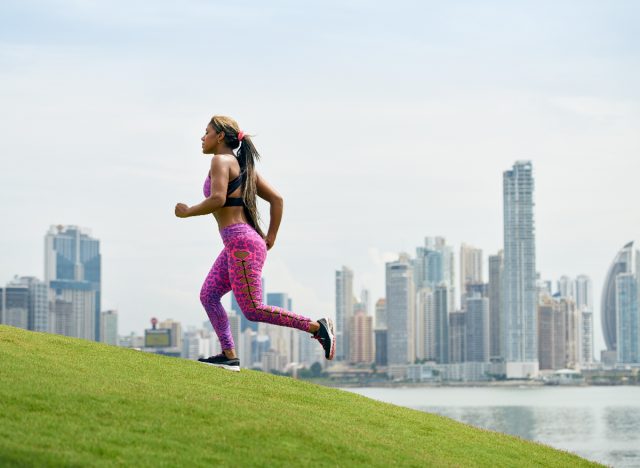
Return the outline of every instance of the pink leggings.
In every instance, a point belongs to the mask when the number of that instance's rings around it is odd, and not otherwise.
[[[294,328],[308,332],[312,320],[276,306],[262,304],[261,272],[267,253],[265,241],[249,224],[240,223],[229,225],[221,230],[224,248],[215,261],[201,289],[200,298],[224,351],[235,348],[227,315],[220,301],[222,296],[232,290],[243,313],[248,320],[269,323]]]

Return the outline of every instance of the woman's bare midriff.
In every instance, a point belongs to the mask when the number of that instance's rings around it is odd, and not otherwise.
[[[248,221],[244,213],[244,210],[242,206],[232,206],[230,207],[222,207],[215,211],[213,214],[218,224],[219,230],[221,230],[230,225],[239,223],[243,223],[248,224]]]

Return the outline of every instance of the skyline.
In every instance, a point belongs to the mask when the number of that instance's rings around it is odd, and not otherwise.
[[[580,291],[574,288],[578,288],[580,282],[587,281],[592,284],[590,277],[583,275],[579,275],[575,277],[563,276],[559,278],[550,279],[548,278],[539,278],[536,282],[539,295],[541,288],[546,288],[549,294],[557,294],[563,298],[571,298],[578,305],[583,301],[588,300],[585,291]],[[342,281],[339,278],[347,272],[350,278],[347,280],[349,285],[353,283],[353,273],[347,266],[343,266],[341,270],[337,270],[334,272],[336,276],[336,315],[335,320],[338,321],[338,315],[339,307],[345,299],[343,291]],[[49,247],[52,232],[58,232],[63,228],[66,234],[70,228],[74,233],[76,229],[82,234],[82,237],[91,236],[91,229],[72,225],[65,226],[59,225],[50,227],[45,236],[45,242]],[[459,302],[463,293],[456,284],[460,278],[461,274],[461,270],[456,270],[452,278],[453,286],[451,297],[455,302]],[[408,261],[413,265],[418,259],[418,257],[413,257],[405,252],[398,252],[398,258],[386,264],[387,274],[384,276],[388,276],[388,268],[391,265]],[[230,307],[224,306],[230,315],[239,315],[241,320],[245,319],[234,300],[232,295],[228,293],[225,297],[230,304]],[[490,258],[484,256],[482,249],[475,249],[471,246],[466,244],[461,244],[459,252],[463,249],[474,249],[482,258],[482,268],[486,264],[489,269]],[[376,305],[372,303],[371,298],[367,300],[368,309],[364,309],[367,316],[374,318],[377,316]],[[42,278],[22,275],[17,275],[7,282],[7,286],[16,281],[20,282],[27,281],[34,277],[39,282]],[[452,249],[450,245],[442,244],[452,256],[453,264],[461,265],[460,253],[456,259],[455,249]],[[266,296],[290,296],[286,291],[274,291],[268,292],[264,289]],[[438,238],[430,237],[425,239],[425,245],[429,245],[439,239],[444,242],[444,238]],[[452,307],[451,312],[465,311],[460,303]],[[355,305],[361,300],[354,290],[354,295],[351,302]],[[388,302],[388,293],[384,296],[376,299],[376,303],[381,300]],[[592,314],[594,309],[598,308],[599,304],[592,304],[592,307],[588,309]],[[518,161],[514,167],[518,164],[524,164],[530,168],[530,164],[526,161]],[[369,289],[364,289],[360,292],[369,296]],[[163,320],[174,320],[180,323],[180,320],[176,320],[171,317],[164,317]],[[92,242],[99,244],[100,239],[93,239],[89,237]],[[618,261],[620,254],[617,254],[612,264]],[[604,336],[605,331],[601,322],[600,329]],[[423,250],[425,247],[417,246],[418,251]],[[625,250],[634,243],[632,242],[625,246]],[[263,276],[262,281],[264,287],[266,277]],[[48,271],[47,265],[45,260],[45,270]],[[268,298],[266,303],[273,304]],[[191,322],[187,327],[195,326]],[[113,312],[115,311],[105,310],[102,312]],[[118,336],[129,336],[125,333]],[[202,323],[208,324],[208,319]],[[133,329],[130,334],[136,334]],[[489,287],[489,283],[482,284]],[[593,351],[597,354],[598,348]],[[339,331],[336,336],[341,336]],[[46,280],[41,284],[47,284]],[[142,331],[148,328],[146,325]],[[597,329],[599,324],[595,324]],[[386,288],[388,292],[388,283]],[[353,289],[349,286],[347,289]],[[159,317],[153,317],[154,320]],[[606,350],[605,346],[602,350]]]
[[[200,2],[154,2],[153,7],[123,2],[61,2],[4,2],[0,9],[0,95],[3,101],[2,176],[2,219],[9,220],[0,239],[0,279],[6,283],[15,275],[43,277],[43,234],[52,223],[87,227],[102,242],[104,309],[119,310],[122,332],[147,327],[151,315],[196,324],[207,320],[197,292],[222,245],[211,217],[179,220],[172,215],[175,202],[198,203],[209,161],[198,150],[204,126],[213,113],[230,114],[253,139],[263,158],[257,170],[285,196],[284,222],[263,271],[268,291],[286,291],[294,300],[296,311],[316,318],[334,311],[334,272],[344,264],[354,271],[354,290],[369,288],[373,303],[384,294],[384,265],[404,251],[412,255],[426,236],[442,236],[456,249],[464,242],[482,249],[486,260],[502,248],[501,174],[516,160],[531,159],[534,167],[537,268],[544,280],[586,274],[594,281],[595,351],[603,348],[599,300],[608,267],[621,246],[639,237],[640,213],[631,206],[637,197],[640,109],[640,44],[636,27],[640,6],[629,1],[608,5],[597,2],[541,2],[513,5],[502,2],[399,3],[396,10],[357,2],[299,6],[285,1],[270,7],[257,3],[222,6]],[[263,219],[268,220],[267,206],[260,204]]]

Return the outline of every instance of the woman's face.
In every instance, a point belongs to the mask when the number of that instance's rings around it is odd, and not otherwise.
[[[205,133],[201,139],[202,143],[202,150],[204,154],[214,154],[219,145],[224,139],[224,134],[216,132],[210,123],[206,128]]]

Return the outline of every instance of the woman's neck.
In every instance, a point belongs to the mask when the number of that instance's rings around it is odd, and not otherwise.
[[[235,157],[235,154],[232,149],[226,146],[224,146],[214,151],[214,155],[225,154],[234,155]]]

